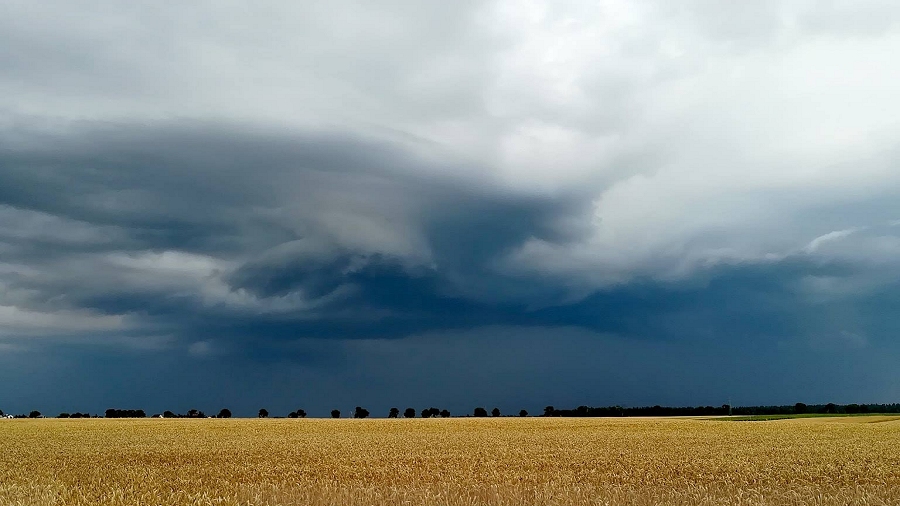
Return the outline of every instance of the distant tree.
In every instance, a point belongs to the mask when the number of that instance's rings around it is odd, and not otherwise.
[[[430,408],[426,408],[421,411],[421,417],[424,418],[430,418],[431,416],[431,412]]]
[[[527,417],[528,415],[528,411],[524,409],[522,409],[521,411],[520,409],[519,416],[522,417]]]
[[[388,418],[398,418],[400,412],[398,408],[394,407],[392,407],[389,412]]]
[[[171,411],[167,410],[165,412],[164,410],[163,417],[166,418],[176,418],[177,416],[176,414]]]
[[[308,415],[307,414],[304,409],[298,409],[296,412],[298,417],[300,418],[304,418]]]
[[[70,418],[70,414],[65,412],[61,412],[57,417],[58,418]],[[0,413],[0,416],[2,416],[2,413]]]
[[[414,408],[406,408],[404,411],[404,417],[407,418],[414,418],[416,413]]]
[[[837,406],[833,403],[828,403],[825,407],[824,412],[830,414],[836,413],[837,411]]]
[[[807,412],[807,405],[801,402],[799,402],[795,404],[794,409],[795,413],[799,414],[803,414]]]
[[[293,411],[288,414],[288,418],[298,418],[298,413],[297,415],[296,411]]]
[[[331,417],[334,418],[340,418],[341,413],[340,410],[335,409],[331,411]]]
[[[40,412],[36,410],[34,410],[29,413],[29,418],[39,418],[42,416]]]
[[[187,413],[187,417],[192,418],[196,418],[200,417],[201,412],[199,410],[195,409],[190,409]]]
[[[849,404],[845,406],[845,412],[849,414],[855,414],[861,412],[860,407],[859,405],[854,403],[855,404]]]
[[[359,419],[367,418],[370,414],[369,411],[361,407],[357,406],[354,411],[354,413],[353,417]]]
[[[266,418],[270,415],[269,414],[267,410],[263,408],[259,410],[258,415],[259,418]]]
[[[146,413],[140,409],[136,410],[130,409],[107,409],[105,412],[105,418],[142,418],[146,417]]]
[[[421,413],[422,418],[431,418],[436,417],[440,415],[440,410],[437,408],[432,407],[430,408],[424,409]]]
[[[547,406],[544,408],[544,412],[543,416],[549,417],[554,415],[555,409],[553,406]]]
[[[488,414],[485,408],[481,407],[477,407],[474,411],[474,416],[477,417],[486,417],[489,415]]]
[[[496,407],[492,409],[491,414],[494,417],[499,417],[501,413],[499,409],[499,408]]]
[[[451,414],[449,410],[445,409],[444,409],[440,412],[440,416],[443,418],[449,418]]]
[[[218,418],[231,418],[232,414],[230,410],[226,408],[222,408],[224,409],[221,409],[218,415]]]

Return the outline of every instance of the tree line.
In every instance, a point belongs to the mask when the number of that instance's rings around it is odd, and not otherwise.
[[[553,406],[546,406],[540,416],[549,417],[635,417],[658,416],[723,416],[728,415],[745,416],[768,415],[825,414],[900,413],[900,404],[851,404],[841,405],[832,403],[807,405],[799,402],[791,405],[755,406],[733,407],[727,404],[721,406],[671,407],[660,406],[630,407],[613,406],[601,407],[580,406],[573,409],[558,409]],[[450,410],[431,407],[418,411],[414,408],[408,407],[402,411],[396,407],[391,407],[386,418],[447,418],[451,417]],[[153,418],[232,418],[232,412],[224,407],[214,416],[207,416],[202,410],[192,409],[182,415],[168,410],[160,414],[153,414]],[[120,409],[110,408],[104,412],[105,418],[144,418],[148,415],[141,409]],[[502,417],[500,409],[495,407],[489,412],[483,407],[476,407],[472,413],[462,416],[485,417]],[[70,413],[62,412],[56,418],[99,418],[101,415],[78,412]],[[358,405],[349,415],[351,418],[362,419],[370,417],[370,411]],[[27,414],[14,415],[13,418],[44,418],[40,411],[34,410]],[[288,418],[307,418],[306,410],[299,409],[286,414]],[[260,418],[269,418],[269,411],[261,408],[256,415]],[[331,418],[342,418],[342,412],[335,408],[330,413]],[[529,416],[528,410],[518,411],[517,416],[524,417]],[[0,418],[10,417],[0,410]]]
[[[820,414],[900,413],[900,403],[886,404],[851,404],[841,405],[832,403],[808,405],[804,403],[797,403],[792,405],[750,406],[733,407],[727,404],[718,407],[710,406],[684,407],[666,407],[657,405],[648,407],[632,407],[628,408],[619,406],[598,407],[580,406],[574,409],[557,409],[552,406],[545,406],[543,416],[556,417],[623,417],[688,416],[724,416],[728,415],[743,416],[771,415]]]

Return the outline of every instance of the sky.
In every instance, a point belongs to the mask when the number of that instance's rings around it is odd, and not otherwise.
[[[900,402],[900,101],[895,83],[900,82],[900,5],[890,0],[674,1],[505,0],[225,1],[4,0],[0,26],[0,409],[13,413],[131,409],[216,412],[226,406],[240,417],[305,409],[312,417],[361,406],[382,417],[393,407],[440,407],[462,415],[479,406],[537,413],[545,407]]]

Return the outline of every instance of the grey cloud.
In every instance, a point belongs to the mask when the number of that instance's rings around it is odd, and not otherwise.
[[[528,237],[565,237],[573,231],[557,230],[556,224],[585,206],[585,201],[511,194],[498,187],[436,175],[449,173],[403,147],[340,134],[304,133],[287,134],[209,124],[163,124],[156,127],[83,123],[56,133],[15,131],[21,142],[0,148],[0,196],[5,205],[0,238],[10,253],[3,258],[5,273],[0,280],[18,306],[49,311],[87,309],[118,315],[138,315],[154,333],[161,331],[154,319],[182,312],[181,306],[206,315],[235,310],[236,314],[318,318],[333,305],[356,296],[367,269],[384,265],[404,276],[430,279],[447,297],[485,299],[530,297],[541,289],[496,273],[493,262]],[[371,308],[374,315],[392,308]]]
[[[895,6],[892,2],[881,0],[869,0],[861,2],[851,2],[844,0],[833,0],[826,2],[820,2],[814,9],[810,9],[802,13],[799,18],[803,26],[818,34],[844,36],[860,37],[864,38],[881,36],[897,26],[900,18]]]
[[[473,350],[484,348],[500,363],[510,342],[539,343],[558,331],[568,336],[552,356],[568,361],[567,346],[599,353],[602,346],[643,354],[657,380],[634,386],[634,392],[660,389],[666,374],[701,392],[705,373],[668,365],[659,350],[692,355],[705,345],[721,346],[708,360],[725,360],[732,349],[788,368],[806,353],[820,353],[823,367],[845,350],[860,360],[849,381],[862,392],[863,368],[889,369],[872,356],[892,350],[900,270],[897,227],[887,224],[900,217],[895,90],[898,8],[887,2],[683,2],[481,1],[461,2],[257,2],[252,6],[91,0],[75,5],[63,2],[12,2],[0,23],[0,316],[2,352],[28,356],[36,372],[92,343],[88,368],[141,382],[153,374],[104,363],[120,348],[144,368],[175,369],[189,359],[199,370],[177,376],[187,382],[222,376],[218,359],[248,369],[245,386],[228,384],[250,396],[272,387],[263,365],[276,369],[271,378],[321,377],[318,387],[350,401],[353,364],[400,392],[389,372],[363,363],[368,355],[400,368],[417,346],[430,361],[450,354],[472,371],[490,369]],[[527,383],[542,351],[538,345],[498,367]],[[570,380],[592,377],[589,365],[580,362]],[[470,348],[453,355],[453,338]],[[795,376],[814,385],[814,370]],[[547,397],[571,384],[548,385]]]
[[[254,95],[252,109],[271,118],[289,111],[296,118],[317,120],[322,113],[332,113],[331,123],[341,123],[367,114],[460,115],[480,108],[471,98],[489,63],[482,55],[483,37],[471,27],[482,2],[428,3],[400,1],[372,4],[350,0],[331,3],[326,9],[311,3],[258,2],[252,6],[197,4],[162,7],[156,2],[133,2],[127,6],[101,0],[93,0],[72,8],[66,4],[12,5],[3,27],[3,62],[10,71],[0,76],[1,88],[22,100],[8,105],[16,111],[48,113],[46,105],[82,111],[85,117],[116,111],[157,117],[198,113],[204,115],[217,108],[244,109],[248,96]],[[33,97],[43,92],[52,95],[42,103]],[[349,102],[360,109],[355,112],[344,109]]]

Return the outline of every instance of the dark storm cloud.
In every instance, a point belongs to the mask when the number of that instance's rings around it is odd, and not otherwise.
[[[327,4],[262,0],[248,6],[90,1],[11,3],[0,21],[0,364],[0,403],[9,395],[126,403],[130,394],[166,409],[164,398],[190,406],[191,398],[240,399],[249,414],[256,398],[294,409],[292,393],[309,384],[309,405],[326,412],[329,398],[344,403],[443,400],[461,410],[467,402],[652,403],[725,402],[728,391],[751,402],[894,400],[895,313],[900,309],[900,206],[897,155],[897,7],[889,2],[655,2],[511,1],[433,2],[336,0]],[[788,384],[777,400],[763,397]]]
[[[294,335],[376,336],[395,335],[404,322],[420,320],[405,333],[432,325],[435,314],[451,308],[443,317],[452,326],[493,319],[489,316],[465,316],[490,312],[474,300],[521,299],[542,288],[523,289],[492,270],[492,264],[529,237],[564,238],[549,225],[565,214],[586,210],[585,201],[517,196],[489,186],[455,179],[444,167],[434,167],[401,146],[339,134],[287,134],[192,123],[148,126],[77,124],[62,134],[36,134],[0,147],[0,202],[5,208],[4,263],[31,268],[33,272],[8,272],[3,280],[12,292],[20,293],[19,308],[89,310],[101,314],[127,315],[154,328],[156,319],[191,328],[225,327],[224,333],[279,334],[284,326]],[[370,328],[373,321],[389,321],[384,328]]]
[[[98,318],[97,341],[116,335],[175,336],[175,345],[212,341],[262,357],[280,353],[279,343],[300,338],[397,338],[438,329],[465,329],[496,325],[568,326],[653,340],[690,339],[745,339],[794,340],[811,336],[864,336],[871,323],[850,309],[846,321],[825,323],[809,316],[818,311],[801,287],[810,279],[853,280],[867,271],[848,262],[815,260],[809,253],[840,242],[848,232],[819,238],[802,251],[776,261],[724,263],[685,279],[661,280],[651,278],[585,291],[556,276],[524,275],[502,268],[504,260],[527,240],[566,246],[584,241],[590,229],[559,229],[552,224],[583,220],[591,213],[588,198],[575,192],[549,197],[510,193],[489,183],[453,178],[453,160],[436,161],[417,155],[407,140],[368,139],[341,133],[276,132],[228,125],[190,122],[150,126],[77,124],[55,132],[17,130],[18,143],[0,146],[0,197],[6,217],[2,231],[5,264],[22,268],[7,268],[2,279],[14,308],[40,330],[42,316],[51,317],[55,311],[79,312],[91,331],[91,318]],[[832,304],[855,306],[844,298]]]

